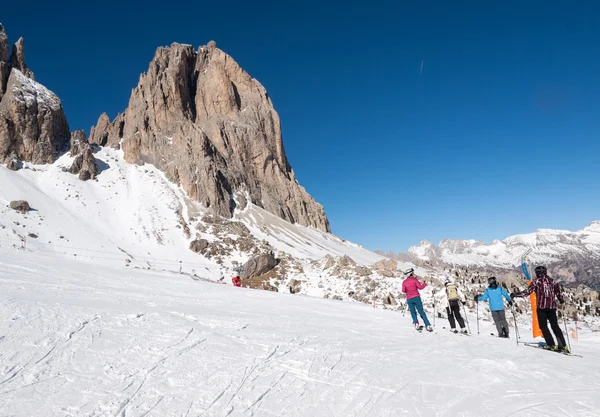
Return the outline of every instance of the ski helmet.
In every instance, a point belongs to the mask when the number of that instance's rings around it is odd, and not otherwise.
[[[546,275],[547,273],[547,268],[544,266],[537,266],[535,269],[536,278],[537,277],[542,277]]]
[[[413,274],[414,270],[415,269],[411,268],[409,269],[405,271],[404,270],[404,274],[408,276]]]
[[[452,281],[449,277],[445,277],[444,281],[443,281],[445,286],[446,286],[452,283]]]
[[[497,281],[496,277],[493,276],[488,278],[488,284],[493,287],[497,287]]]

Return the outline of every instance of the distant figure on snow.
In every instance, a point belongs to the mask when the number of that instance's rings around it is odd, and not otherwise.
[[[498,337],[509,338],[509,327],[506,318],[503,297],[507,300],[509,307],[513,305],[511,298],[505,289],[498,285],[496,277],[489,277],[488,282],[489,286],[482,295],[475,295],[474,299],[476,302],[481,301],[489,301],[489,305],[495,325],[496,325],[497,330]]]
[[[457,333],[456,326],[456,321],[458,322],[461,332],[467,334],[468,332],[465,327],[465,323],[460,311],[460,304],[466,305],[466,301],[463,293],[449,277],[444,278],[445,291],[440,292],[442,298],[441,302],[446,305],[446,310],[450,326],[450,331]]]
[[[414,274],[414,269],[411,268],[404,273],[409,276],[403,281],[402,290],[406,295],[407,304],[410,310],[414,326],[417,330],[421,330],[422,328],[419,323],[417,316],[417,310],[429,332],[434,331],[423,309],[423,305],[419,291],[423,289],[427,286],[426,282],[421,283]]]
[[[543,266],[537,266],[535,269],[536,280],[525,290],[510,295],[513,297],[525,297],[535,291],[536,297],[536,301],[538,322],[547,346],[545,348],[553,350],[569,352],[562,332],[558,324],[556,298],[562,304],[564,301],[559,284],[557,283],[547,275],[547,268]],[[548,326],[548,320],[557,340],[558,346],[555,345],[554,340]]]
[[[241,280],[239,276],[235,276],[232,280],[233,285],[237,287],[241,287]]]

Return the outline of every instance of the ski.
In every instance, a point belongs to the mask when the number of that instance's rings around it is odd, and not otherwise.
[[[422,332],[422,331],[424,327],[425,326],[415,326],[415,328],[418,332]]]
[[[568,352],[556,351],[547,349],[543,349],[545,345],[541,345],[536,343],[523,343],[524,347],[525,346],[531,347],[549,352],[551,352],[561,354],[567,356],[573,356],[582,358],[584,356],[576,354],[575,354]]]
[[[491,333],[489,334],[492,336],[498,338],[510,340],[510,337],[502,337],[495,335],[497,334]]]
[[[472,334],[468,333],[461,332],[455,329],[450,329],[450,333],[466,335],[466,336],[470,336]],[[446,327],[441,328],[445,330],[446,330]]]

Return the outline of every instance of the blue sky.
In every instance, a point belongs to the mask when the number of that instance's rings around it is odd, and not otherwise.
[[[266,87],[282,120],[285,148],[299,181],[326,209],[334,233],[372,249],[403,251],[424,239],[436,242],[443,237],[488,240],[542,228],[580,229],[600,216],[600,6],[593,2],[541,1],[440,1],[296,2],[266,1],[192,2],[147,0],[141,6],[133,2],[28,2],[26,9],[15,1],[2,5],[0,19],[12,41],[25,37],[27,62],[37,79],[61,97],[71,128],[89,129],[103,111],[112,118],[126,107],[130,93],[158,46],[179,42],[198,46],[212,39]]]

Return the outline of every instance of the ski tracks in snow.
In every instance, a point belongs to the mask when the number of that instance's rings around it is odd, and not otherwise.
[[[600,384],[594,376],[599,370],[593,348],[582,352],[584,358],[577,361],[562,355],[545,355],[543,360],[535,350],[506,345],[506,341],[480,337],[465,338],[445,333],[415,333],[408,320],[396,313],[343,303],[213,285],[178,277],[131,271],[108,284],[93,286],[83,278],[79,283],[57,264],[56,278],[23,274],[12,284],[10,273],[0,272],[0,318],[0,415],[30,415],[38,417],[230,417],[313,416],[317,417],[474,416],[598,416]],[[560,388],[560,381],[569,380],[569,389]]]

